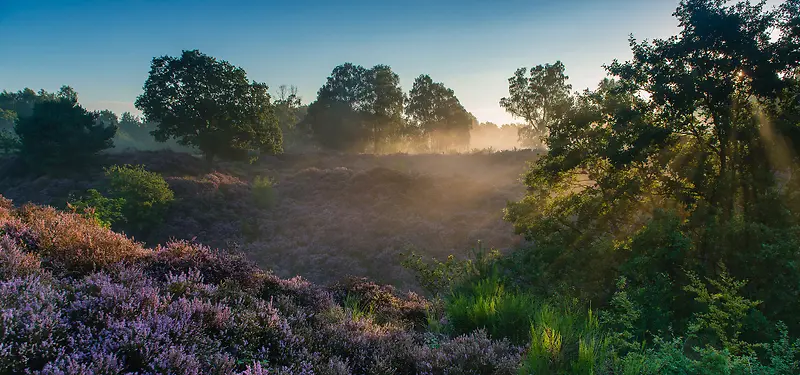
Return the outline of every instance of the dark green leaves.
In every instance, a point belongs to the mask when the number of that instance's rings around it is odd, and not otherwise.
[[[225,61],[221,61],[194,50],[184,52],[179,58],[167,56],[153,58],[150,74],[144,86],[144,93],[136,99],[136,105],[149,121],[157,122],[158,126],[152,133],[160,142],[175,137],[181,144],[195,146],[202,151],[210,162],[216,156],[232,159],[245,159],[253,152],[259,152],[273,154],[282,152],[282,135],[278,126],[265,84],[248,81],[244,70]]]

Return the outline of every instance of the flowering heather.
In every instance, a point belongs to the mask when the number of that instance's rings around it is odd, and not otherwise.
[[[451,339],[444,338],[433,347],[415,327],[428,302],[416,295],[400,296],[394,290],[359,279],[350,279],[326,289],[301,278],[284,279],[260,270],[239,256],[180,240],[150,250],[123,236],[93,225],[83,218],[44,207],[26,206],[18,210],[0,199],[0,374],[217,374],[221,375],[250,374],[507,374],[519,361],[520,348],[488,339],[483,333]],[[373,306],[374,315],[357,315],[343,298],[356,298]]]
[[[174,239],[196,241],[212,247],[236,250],[283,278],[300,274],[315,283],[331,283],[347,275],[367,277],[380,283],[390,283],[406,289],[416,288],[413,275],[399,265],[400,254],[412,250],[441,259],[451,254],[468,256],[467,251],[479,240],[491,247],[508,249],[519,241],[510,224],[502,219],[502,210],[508,201],[518,200],[525,194],[518,177],[524,172],[526,162],[537,158],[536,152],[524,151],[453,155],[407,155],[290,154],[263,158],[253,165],[237,162],[217,164],[217,170],[209,173],[201,159],[184,153],[160,152],[130,152],[103,156],[99,166],[83,173],[61,176],[16,176],[0,173],[0,193],[20,204],[29,202],[63,208],[70,193],[80,195],[90,188],[105,192],[110,184],[101,167],[128,164],[145,165],[147,170],[162,174],[176,196],[161,224],[136,238],[152,247]],[[268,177],[275,184],[270,190],[275,199],[269,205],[259,206],[258,177]]]

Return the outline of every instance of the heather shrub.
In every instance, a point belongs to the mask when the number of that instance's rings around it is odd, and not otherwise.
[[[126,202],[124,198],[108,198],[103,196],[100,192],[95,189],[89,189],[83,196],[70,199],[66,206],[73,212],[80,214],[95,221],[99,225],[105,228],[111,228],[112,224],[124,222],[125,218],[122,213],[123,208]]]
[[[9,280],[13,278],[28,276],[40,272],[40,262],[37,256],[33,254],[24,252],[20,245],[8,235],[2,235],[0,238],[0,280]]]
[[[364,278],[350,277],[335,284],[330,288],[336,301],[358,312],[367,312],[379,322],[400,322],[411,327],[422,327],[426,325],[429,302],[411,291],[404,296],[399,295],[395,288],[389,285],[379,285]]]
[[[275,203],[277,198],[277,194],[275,189],[273,180],[265,176],[256,176],[254,179],[251,187],[253,198],[257,206],[263,208],[271,208]]]
[[[65,351],[69,336],[64,307],[66,303],[66,294],[55,285],[35,276],[0,281],[0,306],[2,306],[2,318],[0,324],[0,373],[23,373],[27,370],[39,370],[49,362],[55,359]]]
[[[186,241],[172,241],[163,246],[159,244],[141,263],[150,276],[161,278],[173,272],[181,272],[187,270],[195,270],[207,283],[218,284],[227,280],[232,280],[244,286],[253,287],[259,287],[267,275],[242,255],[212,249],[208,247]]]
[[[424,347],[418,347],[415,353],[417,374],[445,375],[492,374],[501,375],[519,374],[519,368],[521,349],[512,345],[506,340],[497,341],[493,340],[482,329],[470,334],[459,336],[451,340],[443,342],[436,348]]]
[[[125,219],[125,228],[136,233],[143,233],[153,229],[157,225],[163,222],[167,209],[174,199],[174,193],[162,176],[157,173],[147,171],[143,166],[115,165],[104,170],[109,182],[109,195],[116,199],[122,199],[122,214]]]
[[[80,272],[124,261],[134,260],[148,253],[141,245],[132,241],[123,235],[108,230],[99,226],[92,220],[73,213],[60,212],[51,207],[43,207],[27,205],[14,212],[21,222],[32,232],[37,235],[36,251],[46,266],[72,272]]]

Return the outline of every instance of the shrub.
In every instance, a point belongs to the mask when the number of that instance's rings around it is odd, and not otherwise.
[[[71,272],[83,272],[97,267],[117,263],[121,261],[137,259],[148,253],[143,247],[120,234],[112,232],[98,225],[95,221],[73,213],[60,212],[51,207],[43,207],[27,205],[14,212],[21,223],[36,236],[36,245],[34,250],[40,255],[44,264],[48,266]]]
[[[105,228],[110,228],[115,223],[124,222],[125,218],[122,213],[125,202],[125,198],[109,198],[105,197],[98,191],[94,189],[89,189],[84,196],[67,203],[68,208],[75,212],[93,220],[99,225]]]
[[[413,272],[417,281],[422,288],[432,296],[438,296],[452,291],[452,288],[460,283],[465,283],[470,277],[482,277],[494,271],[494,261],[500,257],[499,251],[492,249],[487,251],[479,240],[476,248],[472,250],[470,259],[458,260],[451,254],[443,262],[433,258],[429,261],[424,261],[420,255],[413,251],[408,254],[400,254],[403,258],[400,265]]]
[[[275,204],[277,196],[274,186],[274,182],[268,177],[258,176],[253,180],[252,189],[253,199],[258,206],[262,208],[267,208],[271,207]]]
[[[73,99],[62,98],[56,100],[39,102],[34,104],[32,115],[18,119],[14,129],[19,138],[20,154],[29,167],[37,170],[54,171],[66,167],[74,167],[83,165],[101,151],[113,147],[113,138],[116,131],[116,126],[106,126],[98,121],[98,115],[90,112],[82,107]]]
[[[106,176],[109,180],[109,191],[111,196],[117,199],[123,199],[122,213],[125,218],[125,228],[140,233],[149,231],[162,222],[167,209],[174,199],[174,194],[165,180],[160,174],[145,170],[144,166],[116,165],[105,169]]]

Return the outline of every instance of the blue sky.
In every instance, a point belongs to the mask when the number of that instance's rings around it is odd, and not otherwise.
[[[132,1],[0,0],[0,89],[17,90],[26,87],[55,90],[64,83],[76,88],[81,102],[89,109],[135,110],[132,103],[140,92],[153,56],[180,54],[181,49],[196,49],[244,68],[251,79],[268,83],[272,89],[282,84],[297,85],[304,102],[311,102],[334,66],[348,61],[366,66],[389,64],[400,76],[403,87],[407,92],[416,76],[425,72],[454,90],[464,106],[481,121],[506,122],[514,121],[497,103],[507,92],[507,80],[518,67],[563,61],[575,90],[593,87],[605,74],[601,64],[630,57],[627,36],[632,33],[638,39],[670,36],[677,32],[677,23],[671,15],[679,0],[516,0],[300,1]]]

